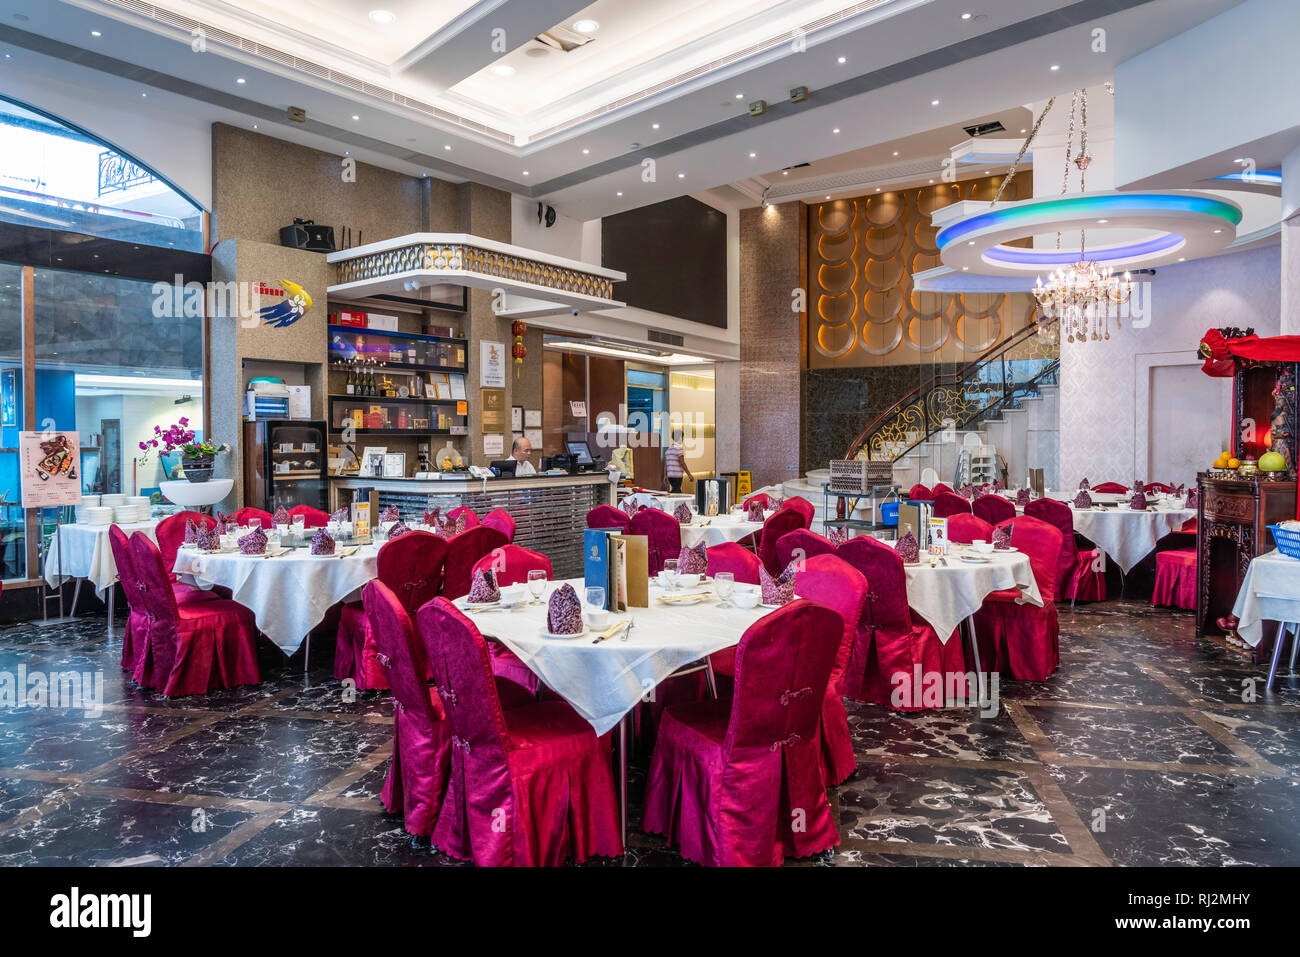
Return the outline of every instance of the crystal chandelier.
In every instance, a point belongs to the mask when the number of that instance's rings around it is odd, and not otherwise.
[[[1066,269],[1058,269],[1046,283],[1039,277],[1033,293],[1045,318],[1059,320],[1062,337],[1069,342],[1109,340],[1112,317],[1116,328],[1120,328],[1119,309],[1128,303],[1135,285],[1127,271],[1121,278],[1115,275],[1112,267],[1099,268],[1096,263],[1085,260],[1081,248],[1081,260]]]

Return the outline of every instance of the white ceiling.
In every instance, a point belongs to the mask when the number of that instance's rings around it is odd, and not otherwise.
[[[1232,6],[1241,0],[892,0],[747,0],[387,0],[59,0],[4,0],[0,7],[0,50],[102,73],[156,97],[184,96],[196,118],[239,116],[269,135],[326,142],[392,168],[454,179],[470,178],[554,203],[563,213],[583,220],[731,183],[771,181],[783,167],[809,161],[814,167],[790,175],[811,177],[888,165],[893,149],[938,156],[964,138],[959,126],[995,115],[1015,134],[1026,103],[1109,77],[1116,64]],[[592,42],[574,51],[530,56],[536,34],[583,18],[600,22]],[[155,10],[211,25],[204,54],[191,52],[188,21],[155,17]],[[307,109],[307,124],[291,123],[284,113],[290,105]],[[760,98],[769,104],[765,116],[749,117],[745,105]],[[1093,52],[1091,31],[1107,30],[1107,51]],[[812,91],[805,103],[789,103],[789,90],[800,85]],[[370,10],[387,9],[396,18],[386,25],[371,21]],[[499,76],[493,66],[514,66],[511,76]]]

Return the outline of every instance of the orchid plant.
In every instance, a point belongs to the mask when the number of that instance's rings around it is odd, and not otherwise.
[[[150,453],[156,450],[159,455],[165,455],[179,450],[184,458],[211,457],[229,450],[229,446],[223,443],[219,444],[206,441],[195,441],[195,431],[189,428],[189,418],[183,417],[165,429],[158,426],[154,426],[154,436],[138,443],[143,454],[140,458],[141,463],[147,461]]]

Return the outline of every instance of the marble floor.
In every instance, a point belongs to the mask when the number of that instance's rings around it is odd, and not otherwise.
[[[1046,684],[1001,682],[1001,709],[994,718],[959,709],[904,715],[850,701],[849,715],[859,766],[853,778],[830,793],[842,840],[835,851],[792,865],[976,865],[1009,866],[1294,864],[1300,846],[1300,681],[1284,671],[1272,693],[1263,691],[1264,670],[1239,651],[1194,638],[1192,616],[1130,601],[1061,610],[1061,668]],[[75,671],[104,676],[102,714],[53,708],[0,710],[0,865],[457,865],[436,851],[412,846],[399,820],[382,814],[377,799],[391,747],[391,703],[387,695],[353,695],[329,677],[327,642],[315,646],[322,665],[304,680],[300,657],[287,664],[272,647],[264,649],[263,685],[171,701],[136,688],[117,666],[121,639],[106,639],[104,619],[90,617],[54,626],[21,625],[0,632],[0,673]],[[625,859],[588,862],[595,866],[681,866],[682,858],[633,826]],[[633,766],[631,818],[637,824],[645,755]]]

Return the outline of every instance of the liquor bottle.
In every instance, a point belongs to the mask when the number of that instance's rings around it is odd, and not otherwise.
[[[355,395],[355,374],[354,367],[350,365],[348,368],[346,379],[346,395]]]

